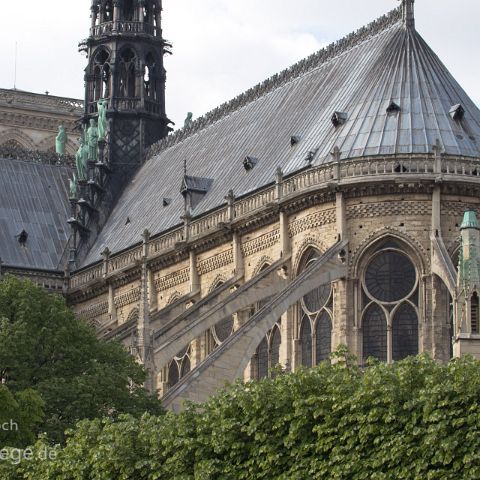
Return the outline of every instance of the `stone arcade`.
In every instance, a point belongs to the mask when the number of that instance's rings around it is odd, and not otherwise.
[[[27,191],[32,167],[56,180],[58,200],[46,205],[57,244],[44,246],[34,224],[18,221],[14,227],[28,235],[21,243],[16,230],[7,230],[10,237],[0,238],[0,253],[6,270],[36,278],[42,272],[63,281],[65,292],[76,313],[96,326],[100,337],[120,339],[149,370],[148,388],[158,391],[167,407],[179,408],[183,400],[203,401],[227,380],[265,377],[277,363],[290,370],[319,363],[340,344],[346,344],[362,363],[369,355],[390,362],[424,351],[440,361],[468,352],[480,355],[480,227],[476,217],[480,204],[480,112],[415,29],[413,0],[403,0],[401,6],[367,26],[267,80],[172,134],[165,110],[163,56],[170,48],[161,33],[161,0],[93,0],[90,36],[81,46],[88,52],[84,124],[98,117],[98,101],[105,101],[106,135],[87,159],[87,176],[68,199],[67,180],[71,167],[21,163]],[[14,160],[2,160],[0,183],[16,168]]]

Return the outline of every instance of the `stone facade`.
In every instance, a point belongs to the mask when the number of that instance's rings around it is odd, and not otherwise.
[[[199,228],[187,243],[162,242],[162,236],[150,238],[144,247],[149,274],[149,325],[155,362],[153,375],[159,394],[165,395],[166,405],[178,406],[183,398],[204,399],[225,381],[240,376],[246,379],[259,375],[254,363],[264,354],[256,349],[267,334],[268,354],[288,371],[305,363],[307,344],[302,332],[302,310],[306,297],[298,303],[298,288],[305,288],[305,282],[294,283],[307,273],[304,258],[313,249],[319,258],[340,241],[347,241],[339,277],[332,280],[331,301],[323,310],[331,316],[330,351],[345,343],[362,364],[368,353],[383,352],[387,361],[399,358],[397,318],[408,319],[408,312],[414,312],[417,331],[410,333],[415,342],[412,353],[428,352],[440,361],[447,361],[452,355],[452,326],[448,312],[452,296],[443,280],[435,273],[432,264],[439,240],[449,255],[450,267],[460,244],[461,213],[467,209],[478,209],[479,177],[474,171],[456,168],[464,159],[442,156],[440,168],[433,155],[416,157],[415,161],[428,164],[427,171],[419,174],[413,169],[400,175],[392,170],[373,177],[363,174],[347,177],[348,165],[340,171],[338,180],[327,182],[319,175],[309,183],[306,173],[300,173],[286,181],[278,180],[273,200],[260,204],[253,199],[264,192],[252,193],[251,210],[245,209],[226,226],[220,221],[213,229],[210,221],[204,231]],[[123,258],[140,258],[139,246],[111,259],[104,268],[88,267],[71,287],[70,295],[78,314],[97,309],[103,311],[96,319],[103,319],[107,301],[100,299],[96,285],[107,285],[113,292],[117,322],[109,325],[109,332],[131,346],[135,330],[135,321],[129,323],[127,311],[140,308],[141,271],[135,262],[124,263]],[[395,302],[374,301],[386,314],[383,346],[368,345],[364,323],[372,306],[365,276],[382,251],[393,252],[411,264],[413,293],[407,292]],[[214,330],[222,323],[224,329],[233,314],[233,331],[221,342]],[[264,315],[260,320],[254,320],[277,294],[283,304]],[[453,171],[437,184],[437,168]],[[281,342],[272,346],[272,329],[279,328]],[[215,375],[199,387],[196,371],[201,377]],[[318,288],[320,280],[309,280],[311,289]],[[329,273],[338,267],[329,263]],[[270,273],[264,269],[270,265],[274,267]],[[288,186],[292,183],[299,185],[294,190]],[[319,279],[327,272],[317,271]],[[171,345],[173,354],[165,355]]]
[[[36,151],[55,152],[55,138],[58,133],[58,125],[64,125],[68,136],[66,147],[66,154],[73,155],[78,147],[78,138],[81,132],[80,119],[83,112],[83,102],[79,100],[54,96],[45,94],[37,94],[18,90],[0,89],[0,149],[3,145],[10,146],[17,146],[24,150]]]

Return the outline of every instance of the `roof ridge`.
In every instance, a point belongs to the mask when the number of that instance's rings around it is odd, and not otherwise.
[[[218,121],[224,117],[245,106],[268,93],[339,56],[369,38],[385,30],[402,19],[403,10],[400,6],[363,27],[332,43],[253,87],[229,101],[224,103],[202,116],[193,121],[189,127],[179,129],[153,145],[147,150],[147,159],[176,144]]]

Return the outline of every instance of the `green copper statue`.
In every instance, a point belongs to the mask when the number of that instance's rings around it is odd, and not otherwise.
[[[60,155],[64,155],[65,153],[65,148],[67,140],[67,135],[65,129],[66,128],[62,125],[59,126],[59,131],[57,135],[55,144],[56,148],[56,153]]]
[[[100,141],[105,140],[107,129],[107,120],[106,113],[108,106],[108,100],[102,99],[97,102],[98,112],[98,140]]]
[[[75,199],[77,196],[77,187],[78,187],[77,183],[77,179],[75,173],[74,173],[72,178],[69,181],[69,196],[71,199]]]
[[[192,126],[193,120],[193,114],[192,112],[188,112],[184,124],[184,128],[189,128]]]
[[[87,181],[87,171],[88,151],[88,147],[85,142],[84,134],[83,133],[79,140],[80,146],[75,155],[78,180],[83,181]]]
[[[90,125],[87,131],[88,158],[88,160],[92,161],[96,161],[97,159],[98,132],[96,121],[93,119],[90,120]]]

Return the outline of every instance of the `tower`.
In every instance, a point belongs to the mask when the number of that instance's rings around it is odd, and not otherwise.
[[[480,353],[480,307],[479,303],[480,285],[480,228],[475,211],[468,211],[464,213],[464,218],[460,228],[461,232],[461,243],[460,247],[457,284],[457,296],[455,308],[456,312],[454,339],[454,352],[456,357],[469,352],[477,357]]]
[[[124,185],[143,162],[145,151],[148,147],[168,134],[168,119],[165,112],[165,86],[166,76],[163,60],[164,54],[168,52],[169,45],[162,37],[161,20],[162,0],[92,0],[90,36],[82,45],[88,56],[88,64],[85,71],[85,103],[84,122],[87,126],[91,119],[97,118],[97,102],[101,99],[108,99],[107,116],[109,131],[105,148],[105,158],[113,172],[109,177],[108,196],[112,201],[120,193]]]

